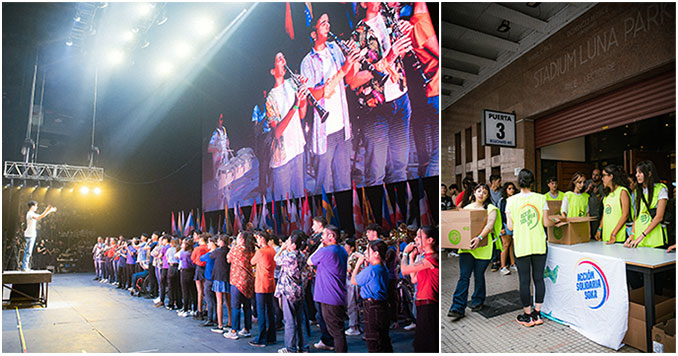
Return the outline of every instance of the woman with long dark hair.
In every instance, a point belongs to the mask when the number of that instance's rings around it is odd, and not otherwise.
[[[460,275],[455,289],[453,302],[447,315],[456,320],[463,318],[467,304],[469,284],[472,273],[474,276],[474,291],[471,301],[471,311],[479,311],[483,307],[486,295],[485,279],[484,275],[492,257],[493,244],[497,241],[498,249],[502,249],[498,239],[501,229],[501,218],[498,208],[491,204],[489,199],[490,189],[488,185],[480,183],[475,187],[471,201],[465,205],[462,209],[473,210],[484,210],[487,214],[487,221],[485,225],[472,240],[470,249],[459,249],[459,257]],[[484,247],[478,247],[483,239],[490,239]]]
[[[503,184],[502,195],[502,199],[500,203],[499,210],[501,214],[501,219],[503,227],[501,233],[501,240],[503,248],[500,257],[502,267],[501,267],[500,272],[504,275],[510,274],[511,270],[517,271],[517,268],[515,264],[515,260],[513,242],[513,232],[507,228],[506,221],[506,207],[508,198],[517,193],[517,188],[513,182],[507,182]]]
[[[635,191],[635,202],[632,235],[625,241],[624,246],[629,247],[658,247],[664,245],[665,230],[661,227],[661,222],[663,221],[669,196],[667,187],[658,181],[655,165],[652,161],[647,160],[639,162],[636,166],[636,175],[637,183]]]
[[[601,240],[606,241],[606,244],[613,244],[616,242],[626,242],[626,233],[625,224],[629,216],[630,206],[630,194],[625,186],[627,183],[626,175],[620,167],[616,165],[608,165],[602,169],[602,181],[604,185],[603,212],[601,219],[600,226],[597,230],[595,236],[596,240]]]
[[[543,323],[540,312],[545,293],[545,287],[543,275],[546,261],[546,236],[544,227],[552,226],[560,219],[556,218],[551,219],[547,217],[549,209],[544,195],[532,192],[531,188],[535,181],[533,172],[527,169],[522,169],[518,176],[518,185],[521,192],[507,199],[507,228],[513,231],[514,245],[514,250],[519,277],[520,297],[524,313],[517,316],[517,323],[529,327]],[[531,285],[533,281],[535,288],[534,308],[532,308]]]

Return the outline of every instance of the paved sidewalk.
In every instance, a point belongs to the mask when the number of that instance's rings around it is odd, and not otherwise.
[[[511,312],[487,319],[481,315],[467,308],[464,318],[453,323],[447,315],[459,275],[458,257],[449,257],[444,249],[441,258],[441,274],[442,280],[441,287],[441,352],[446,353],[494,353],[498,352],[555,353],[592,353],[615,352],[615,350],[602,346],[592,341],[570,328],[546,319],[543,325],[527,328],[516,323],[515,318],[521,311]],[[486,273],[487,297],[509,291],[518,289],[518,278],[517,271],[505,276],[497,272],[491,272],[488,266]],[[640,352],[635,349],[625,345],[617,352]],[[473,277],[471,277],[469,292],[469,299],[473,289]]]

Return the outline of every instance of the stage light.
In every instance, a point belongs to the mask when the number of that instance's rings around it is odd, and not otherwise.
[[[80,193],[84,195],[87,195],[89,192],[89,187],[84,186],[80,188]]]
[[[205,18],[200,18],[194,22],[194,28],[195,32],[202,36],[208,35],[214,31],[214,23],[211,19]]]
[[[144,40],[142,45],[139,47],[142,49],[144,49],[150,46],[150,42],[146,40]]]
[[[125,55],[124,52],[118,49],[113,49],[108,52],[108,62],[112,65],[117,65],[121,63],[124,59]]]
[[[179,42],[175,45],[174,49],[176,56],[180,58],[184,58],[189,57],[192,51],[192,47],[185,42],[181,41],[183,42]]]
[[[72,40],[68,39],[70,40],[67,40],[65,44],[67,44],[65,45],[69,47],[73,46],[73,44]]]
[[[135,33],[130,30],[129,31],[125,31],[122,36],[122,39],[126,42],[132,41],[134,39],[135,35]]]
[[[168,62],[164,61],[160,63],[159,63],[157,67],[157,73],[161,76],[166,76],[170,74],[173,70],[173,65]]]
[[[95,187],[93,190],[94,194],[99,195],[103,192],[102,191],[100,187]]]
[[[81,17],[79,16],[75,16],[74,19],[75,22],[79,22],[81,21]]]
[[[138,5],[138,10],[137,8],[138,14],[140,14],[142,16],[148,16],[151,12],[153,9],[154,5],[152,4],[147,3],[143,3]]]

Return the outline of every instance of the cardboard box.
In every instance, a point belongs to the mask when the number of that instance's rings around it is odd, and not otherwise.
[[[562,201],[555,201],[547,200],[547,204],[549,209],[549,215],[560,215],[560,211],[562,203]]]
[[[622,342],[644,352],[652,351],[646,349],[646,326],[644,296],[644,288],[629,290],[629,309],[628,330]],[[675,314],[675,297],[670,298],[663,296],[655,295],[655,314],[656,322],[661,322],[669,319]]]
[[[593,217],[571,217],[565,218],[559,217],[562,221],[554,226],[548,227],[547,231],[548,237],[548,241],[553,243],[571,245],[590,241],[590,222],[597,219]]]
[[[654,326],[652,330],[653,346],[653,352],[658,353],[675,353],[676,340],[675,336],[676,320],[677,319],[673,318],[667,321],[658,323]]]
[[[479,235],[486,224],[487,218],[487,212],[483,210],[469,210],[461,209],[459,210],[448,210],[440,212],[441,218],[441,247],[446,248],[469,249],[470,245],[471,239]],[[486,238],[481,241],[479,246],[486,246],[489,239]]]

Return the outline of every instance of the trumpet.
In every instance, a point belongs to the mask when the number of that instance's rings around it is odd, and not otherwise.
[[[397,9],[388,5],[389,4],[383,1],[381,9],[386,20],[385,23],[390,30],[391,41],[394,42],[403,35],[402,34],[397,23],[398,19]],[[410,50],[406,53],[413,58],[413,67],[421,76],[424,82],[424,88],[433,80],[427,76],[424,71],[421,63],[413,50]],[[403,68],[402,63],[402,58],[399,57],[396,61],[401,69]],[[400,85],[402,91],[404,88],[404,84],[401,80]]]
[[[329,112],[324,109],[318,102],[301,80],[300,75],[294,73],[285,63],[285,68],[290,74],[292,79],[297,87],[297,91],[302,91],[306,94],[306,99],[310,102],[321,118],[321,122],[325,122],[329,114]]]

